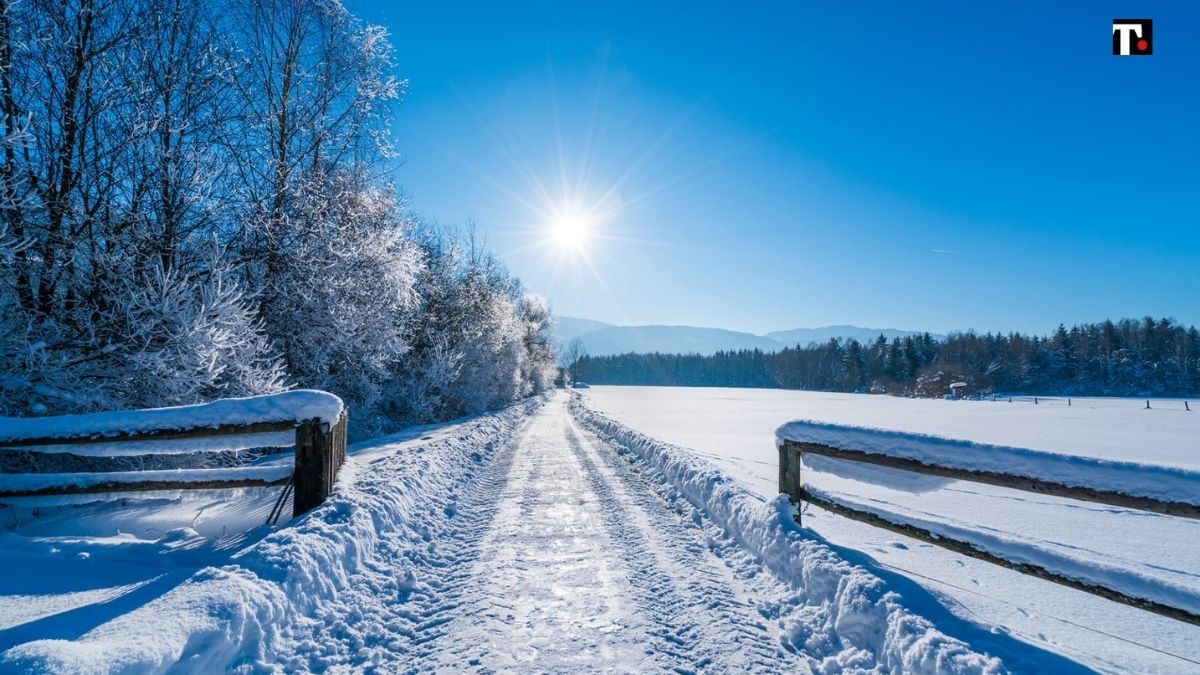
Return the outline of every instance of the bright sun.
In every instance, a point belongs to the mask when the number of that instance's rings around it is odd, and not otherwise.
[[[557,216],[550,224],[550,235],[556,248],[563,252],[580,252],[585,248],[591,232],[592,224],[586,216],[572,213],[565,213]]]

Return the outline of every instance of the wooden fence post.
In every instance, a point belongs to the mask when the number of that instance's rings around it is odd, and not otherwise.
[[[326,439],[319,418],[302,421],[296,429],[293,505],[293,516],[299,516],[316,507],[323,501],[327,493],[328,486],[324,484],[325,473]]]
[[[321,504],[332,491],[338,471],[345,458],[347,416],[343,413],[331,428],[316,418],[303,421],[296,429],[293,507],[293,516],[299,516]]]
[[[784,443],[778,446],[779,456],[779,491],[787,495],[793,503],[800,504],[801,486],[801,456],[800,451],[789,444]],[[801,516],[799,510],[796,519],[799,525]]]

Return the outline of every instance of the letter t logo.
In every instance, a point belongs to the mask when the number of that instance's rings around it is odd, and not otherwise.
[[[1122,56],[1143,55],[1151,55],[1153,51],[1152,30],[1152,19],[1114,19],[1112,23],[1113,54]]]

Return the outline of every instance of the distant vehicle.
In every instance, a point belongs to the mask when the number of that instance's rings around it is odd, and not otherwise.
[[[574,382],[572,387],[579,389],[586,389],[591,386],[584,382]]]

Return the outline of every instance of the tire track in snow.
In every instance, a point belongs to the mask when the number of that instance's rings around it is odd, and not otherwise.
[[[474,669],[479,672],[540,670],[552,672],[593,671],[635,672],[664,669],[654,644],[646,639],[647,628],[632,599],[635,593],[622,559],[617,555],[595,508],[599,498],[589,489],[584,469],[565,445],[563,406],[552,403],[535,417],[518,444],[504,489],[495,502],[497,513],[480,546],[480,553],[463,596],[471,598],[429,659],[426,668],[452,670]]]
[[[293,657],[282,664],[286,670],[382,670],[391,672],[606,671],[615,672],[808,672],[803,656],[784,648],[769,613],[775,590],[757,562],[726,538],[704,514],[673,494],[672,488],[632,458],[575,425],[563,400],[551,400],[495,448],[482,453],[474,466],[463,466],[460,481],[441,491],[414,491],[407,517],[385,529],[343,591],[309,618],[299,617],[288,631]],[[389,459],[388,472],[405,462],[402,476],[420,476],[420,456]]]
[[[475,465],[464,468],[459,489],[442,492],[418,491],[408,518],[382,535],[360,569],[337,599],[323,606],[311,619],[300,618],[283,638],[292,653],[282,664],[287,671],[317,671],[350,668],[357,670],[379,667],[392,671],[420,672],[419,660],[429,651],[425,646],[443,636],[464,601],[462,595],[470,578],[480,539],[491,524],[495,495],[503,488],[517,439],[528,422],[506,439],[491,439],[483,452],[471,455]],[[386,463],[401,462],[417,465],[406,467],[419,487],[420,460],[412,457],[388,457]],[[433,453],[435,448],[413,448],[413,453]],[[392,467],[378,466],[380,472]]]
[[[664,651],[680,661],[673,666],[679,672],[725,670],[752,672],[808,671],[807,664],[783,647],[776,633],[749,599],[776,585],[773,578],[762,578],[747,569],[739,548],[716,533],[706,530],[703,515],[657,491],[665,487],[644,477],[630,458],[579,429],[568,416],[566,430],[568,443],[585,468],[595,491],[600,495],[607,525],[632,572],[631,578],[639,591],[639,606],[656,620],[656,630],[672,644]],[[741,579],[730,566],[741,567]]]
[[[424,646],[443,636],[465,602],[464,593],[472,573],[473,566],[480,553],[478,544],[493,522],[495,495],[503,488],[515,451],[515,446],[527,423],[498,453],[492,461],[478,470],[478,478],[465,486],[460,493],[452,495],[444,513],[451,522],[450,531],[430,539],[450,546],[442,546],[432,568],[433,573],[428,580],[429,590],[412,640],[416,648],[412,650],[415,656],[425,656],[429,652]]]

